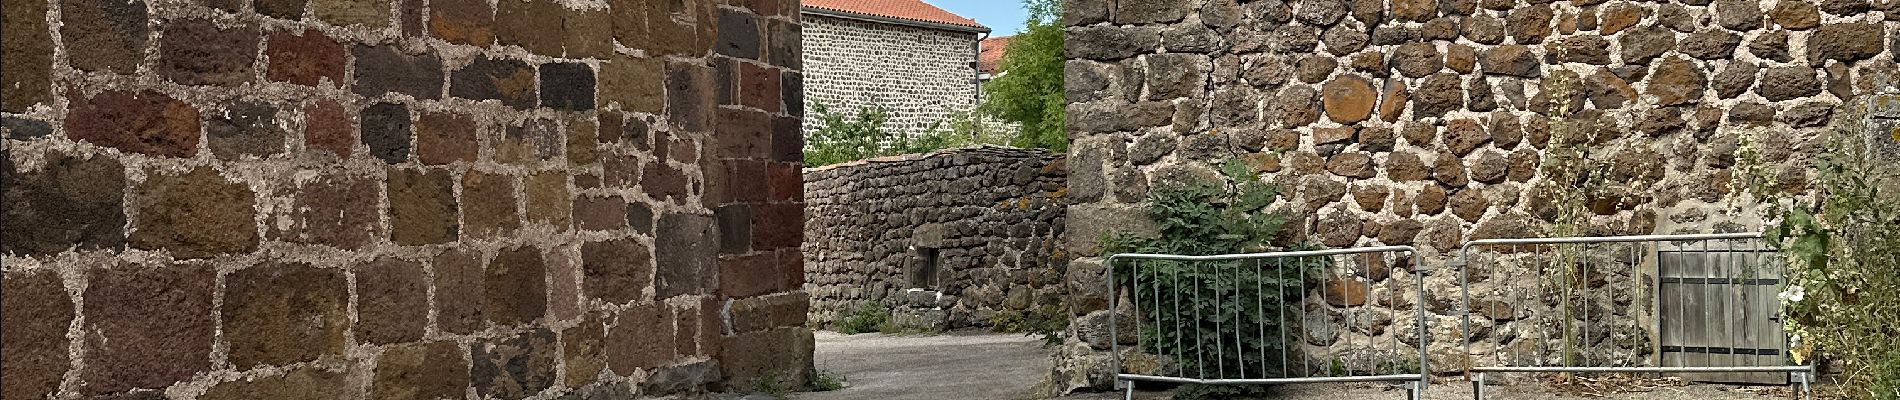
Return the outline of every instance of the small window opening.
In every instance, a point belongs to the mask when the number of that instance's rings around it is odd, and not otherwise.
[[[937,286],[938,264],[938,249],[932,248],[915,248],[913,257],[906,273],[909,288],[917,289],[936,290]]]

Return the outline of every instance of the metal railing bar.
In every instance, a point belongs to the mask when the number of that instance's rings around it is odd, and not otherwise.
[[[1377,247],[1365,247],[1298,251],[1255,253],[1244,253],[1198,256],[1142,253],[1127,253],[1117,254],[1112,257],[1178,261],[1217,261],[1261,258],[1308,257],[1382,252],[1415,251],[1413,246],[1379,246]]]
[[[1261,379],[1202,379],[1130,374],[1118,374],[1117,379],[1192,384],[1219,385],[1263,385],[1309,383],[1348,382],[1407,381],[1416,381],[1424,378],[1424,374],[1363,375],[1351,377],[1304,377]]]
[[[1565,244],[1590,243],[1645,242],[1677,242],[1700,241],[1730,239],[1755,239],[1762,238],[1763,234],[1759,232],[1743,233],[1656,235],[1611,236],[1587,237],[1520,238],[1504,239],[1485,239],[1473,240],[1465,242],[1464,247],[1487,245],[1512,244]]]
[[[1774,366],[1752,367],[1739,366],[1735,367],[1522,367],[1501,366],[1497,367],[1479,367],[1473,368],[1473,372],[1576,372],[1599,373],[1711,373],[1734,372],[1808,372],[1813,370],[1813,366]]]

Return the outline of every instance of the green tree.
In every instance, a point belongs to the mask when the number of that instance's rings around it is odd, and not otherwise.
[[[1002,75],[991,80],[985,87],[986,100],[980,109],[986,114],[998,119],[1020,124],[1022,132],[1010,143],[1018,147],[1042,148],[1060,152],[1065,151],[1069,141],[1064,130],[1066,100],[1063,93],[1063,32],[1059,22],[1061,11],[1061,0],[1024,0],[1029,13],[1025,30],[1012,39],[999,65]]]

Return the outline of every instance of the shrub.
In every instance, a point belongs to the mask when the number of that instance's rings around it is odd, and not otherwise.
[[[990,322],[993,332],[1022,333],[1028,335],[1042,335],[1046,344],[1059,344],[1063,339],[1062,332],[1068,328],[1069,320],[1065,307],[1058,305],[1048,305],[1036,309],[1028,310],[1006,310],[1000,311],[993,315]]]
[[[1818,173],[1807,195],[1790,195],[1775,178],[1777,169],[1762,162],[1760,151],[1751,140],[1745,141],[1739,155],[1743,181],[1736,183],[1761,199],[1763,214],[1775,221],[1767,229],[1768,240],[1779,245],[1780,254],[1789,264],[1788,282],[1780,297],[1790,318],[1784,322],[1795,343],[1792,355],[1797,363],[1818,358],[1817,352],[1835,361],[1844,383],[1838,387],[1846,397],[1889,400],[1900,399],[1900,323],[1900,245],[1900,192],[1900,177],[1892,163],[1875,159],[1869,144],[1862,138],[1864,113],[1850,112],[1836,121],[1834,130],[1822,138],[1829,143],[1813,163]]]
[[[863,302],[855,311],[836,322],[838,332],[849,335],[864,333],[889,331],[894,329],[891,320],[891,313],[889,309],[881,306],[875,302]]]

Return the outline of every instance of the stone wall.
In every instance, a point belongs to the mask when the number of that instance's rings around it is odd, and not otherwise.
[[[900,324],[912,328],[938,329],[989,326],[996,313],[1023,313],[1060,303],[1065,294],[1060,281],[1067,259],[1059,251],[1064,219],[1064,166],[1061,158],[1041,150],[983,146],[883,158],[806,170],[807,200],[812,218],[806,223],[806,291],[812,294],[811,323],[828,327],[867,302],[893,308]]]
[[[1070,267],[1071,282],[1097,282],[1102,271],[1097,238],[1113,230],[1152,231],[1137,207],[1152,185],[1213,175],[1206,161],[1244,159],[1287,190],[1274,208],[1293,213],[1300,238],[1330,246],[1415,245],[1425,250],[1428,268],[1453,258],[1445,255],[1466,239],[1528,236],[1543,233],[1558,208],[1539,186],[1586,187],[1584,235],[1635,234],[1760,229],[1730,186],[1740,147],[1757,148],[1783,191],[1802,192],[1813,173],[1807,164],[1830,117],[1868,92],[1891,90],[1900,31],[1900,2],[1888,0],[1675,0],[1669,1],[1551,0],[1069,0],[1065,9],[1071,204],[1068,249],[1080,259]],[[1552,182],[1542,170],[1554,136],[1574,138],[1598,177],[1586,186]],[[1099,351],[1106,343],[1071,344],[1055,379],[1066,388],[1106,385]],[[1427,308],[1436,338],[1458,337],[1447,298],[1457,293],[1453,273],[1428,276]],[[1355,285],[1400,290],[1413,278],[1401,270],[1388,278],[1359,280]],[[1432,350],[1439,361],[1460,359],[1441,339]],[[1566,117],[1568,130],[1553,128],[1551,116]],[[1562,80],[1575,90],[1545,90]],[[1458,365],[1440,362],[1433,368],[1443,372]],[[1069,304],[1103,304],[1097,298]],[[1080,297],[1101,295],[1072,289]]]
[[[0,265],[4,263],[4,399],[79,398],[203,399],[621,398],[714,390],[768,376],[797,378],[809,373],[811,348],[798,255],[802,215],[798,97],[780,83],[797,81],[797,2],[643,0],[575,1],[209,0],[205,1],[5,0],[3,203]]]
[[[861,107],[884,106],[892,113],[885,129],[906,135],[917,136],[954,113],[968,111],[976,106],[978,99],[976,60],[977,33],[864,21],[806,13],[803,20],[804,53],[806,93],[803,106],[808,120],[819,123],[814,106],[822,105],[841,115],[854,116]],[[815,123],[806,125],[808,131],[820,127]]]

